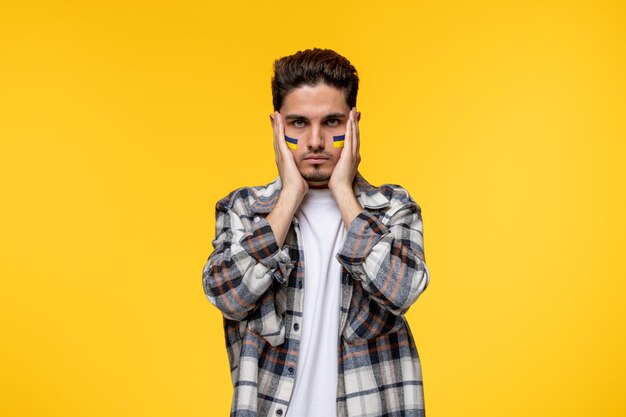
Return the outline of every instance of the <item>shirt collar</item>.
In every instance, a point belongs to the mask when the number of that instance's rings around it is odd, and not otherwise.
[[[282,183],[279,175],[275,180],[270,183],[263,186],[252,188],[251,198],[248,202],[251,211],[258,213],[268,213],[272,210],[276,203],[282,188]],[[357,199],[363,207],[373,209],[380,209],[389,205],[390,203],[389,199],[380,191],[380,187],[373,187],[357,170],[353,183],[353,190]]]

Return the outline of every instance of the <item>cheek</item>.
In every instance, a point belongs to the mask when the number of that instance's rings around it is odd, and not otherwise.
[[[335,163],[339,161],[343,148],[333,148],[331,152],[332,152],[333,159],[335,162]]]
[[[290,153],[291,153],[296,164],[298,167],[300,164],[301,153],[299,150],[291,149],[290,148]]]

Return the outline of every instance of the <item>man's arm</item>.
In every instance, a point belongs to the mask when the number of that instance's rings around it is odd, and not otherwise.
[[[287,248],[280,249],[270,224],[265,218],[261,217],[246,230],[241,219],[233,210],[218,203],[216,207],[216,236],[213,242],[214,250],[209,257],[203,269],[203,287],[208,300],[220,310],[228,318],[234,320],[244,320],[249,313],[256,308],[261,298],[271,285],[273,279],[282,285],[295,265],[290,260]]]
[[[352,107],[347,124],[344,149],[329,182],[329,186],[340,209],[345,225],[349,225],[343,245],[336,257],[341,264],[348,270],[355,280],[362,281],[363,288],[379,306],[395,315],[404,314],[428,285],[429,275],[424,259],[421,212],[420,207],[413,201],[405,190],[401,190],[404,205],[394,213],[386,225],[373,215],[359,207],[351,185],[360,161],[360,136],[359,127],[360,113]]]
[[[284,125],[280,113],[276,110],[270,117],[273,126],[275,158],[281,181],[281,192],[275,206],[266,218],[270,225],[280,246],[282,246],[294,215],[308,190],[308,184],[300,174],[293,156],[285,143]]]
[[[347,187],[340,189],[333,189],[333,195],[342,216],[343,223],[347,229],[354,219],[359,213],[363,212],[363,208],[358,201],[351,186]]]
[[[281,193],[273,210],[265,217],[259,217],[250,230],[245,230],[241,218],[232,210],[218,203],[216,207],[216,236],[213,242],[214,250],[203,268],[203,284],[206,297],[228,318],[236,320],[244,320],[248,314],[261,304],[261,312],[263,316],[257,326],[268,327],[259,333],[273,333],[271,327],[280,328],[280,317],[268,317],[276,314],[273,294],[265,294],[271,286],[273,277],[280,285],[284,284],[295,264],[290,259],[287,249],[283,245],[293,217],[308,188],[308,184],[300,175],[292,155],[285,143],[284,129],[279,112],[275,112],[271,117],[274,137],[273,142],[277,165],[282,184]]]
[[[270,213],[266,217],[274,233],[275,239],[281,248],[284,242],[292,220],[303,198],[302,194],[287,189],[283,189],[280,194],[276,204]]]
[[[423,227],[420,207],[410,197],[408,202],[395,212],[386,225],[367,211],[360,212],[349,225],[344,243],[336,258],[351,274],[355,280],[361,281],[362,286],[382,308],[396,315],[404,314],[429,284],[429,272],[425,262],[423,244]]]

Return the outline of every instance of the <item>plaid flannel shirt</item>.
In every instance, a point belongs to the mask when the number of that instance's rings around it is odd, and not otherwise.
[[[364,209],[348,226],[341,249],[335,256],[342,266],[340,324],[337,337],[338,355],[337,417],[410,417],[425,416],[421,364],[414,340],[404,314],[426,288],[430,280],[424,257],[421,209],[404,188],[393,183],[374,188],[357,172],[353,184],[355,195]],[[216,203],[216,232],[212,251],[203,269],[203,287],[208,301],[222,312],[226,347],[234,390],[230,417],[284,416],[289,405],[297,371],[303,304],[304,257],[298,221],[294,215],[283,248],[279,247],[266,216],[273,209],[281,190],[280,176],[268,185],[236,189]]]

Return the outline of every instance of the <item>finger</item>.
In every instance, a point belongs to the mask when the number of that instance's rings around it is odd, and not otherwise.
[[[290,154],[289,150],[286,143],[285,135],[284,130],[284,126],[282,122],[282,119],[279,113],[277,113],[278,133],[279,141],[279,145],[281,152],[282,155],[288,157],[288,154]]]
[[[354,132],[353,153],[355,155],[355,159],[358,154],[360,142],[360,133],[358,121],[357,116],[356,108],[354,108],[353,121],[355,133]]]
[[[277,126],[277,122],[276,113],[275,111],[272,118],[273,134],[273,145],[275,153],[275,157],[278,162],[279,156],[279,150],[277,140],[278,142]]]
[[[357,141],[357,143],[359,138],[360,140],[360,130],[359,125],[358,114],[355,107],[354,114],[354,118],[355,128]]]
[[[354,110],[350,110],[350,146],[349,151],[353,158],[354,156],[354,147],[356,140],[356,126],[354,122]]]
[[[352,114],[350,111],[344,139],[344,149],[346,149],[347,147],[346,153],[351,152],[352,134],[352,127],[351,122]],[[343,149],[342,151],[342,156],[343,154]]]
[[[275,145],[277,161],[281,166],[281,170],[284,158],[284,152],[283,148],[284,144],[284,135],[281,134],[280,123],[280,114],[276,111],[274,116],[275,122]]]
[[[350,111],[350,115],[348,123],[349,123],[350,127],[350,132],[351,130],[349,149],[350,153],[353,154],[354,133],[353,114],[353,108],[351,108]]]

